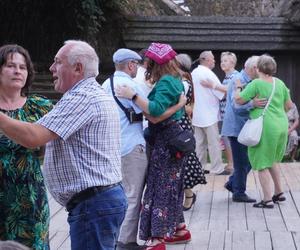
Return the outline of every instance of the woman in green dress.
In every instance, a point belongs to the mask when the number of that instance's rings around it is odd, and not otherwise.
[[[270,55],[263,55],[258,58],[257,70],[259,78],[254,80],[241,92],[241,86],[236,86],[236,93],[235,97],[238,104],[244,104],[257,96],[260,98],[269,98],[272,92],[273,84],[275,84],[274,94],[264,116],[262,136],[260,142],[256,146],[248,147],[248,156],[253,170],[258,170],[258,174],[263,193],[263,201],[256,203],[252,206],[259,208],[273,208],[275,203],[286,200],[285,199],[280,179],[280,175],[279,164],[284,156],[288,133],[288,122],[286,114],[286,110],[290,109],[292,105],[290,98],[289,90],[284,83],[284,82],[272,76],[276,73],[277,66],[275,61]],[[250,111],[250,118],[258,118],[262,113],[263,109],[255,108]],[[272,189],[271,185],[272,179],[274,184],[274,194],[272,197]]]
[[[49,210],[46,189],[44,184],[39,161],[40,152],[40,148],[29,149],[17,144],[3,135],[0,130],[0,240],[12,240],[23,244],[33,249],[49,249],[48,235],[49,231]],[[20,46],[16,45],[5,45],[0,48],[0,111],[15,119],[30,122],[34,122],[47,113],[52,107],[52,103],[48,100],[40,96],[27,94],[34,76],[33,66],[28,52]]]

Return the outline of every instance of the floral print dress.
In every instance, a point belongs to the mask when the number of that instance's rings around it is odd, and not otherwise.
[[[44,183],[40,165],[39,156],[40,148],[32,149],[28,149],[20,145],[9,139],[0,131],[0,240],[13,240],[25,245],[33,249],[49,249],[48,237],[49,229],[49,209],[46,190]],[[30,122],[34,122],[50,111],[53,105],[50,101],[40,96],[32,95],[28,97],[26,102],[22,108],[8,111],[0,109],[0,111],[15,119]]]
[[[170,139],[177,135],[181,129],[178,123],[176,122],[162,129],[158,124],[149,123],[150,134],[155,138],[150,150],[150,156],[148,172],[146,183],[146,189],[144,194],[141,212],[140,227],[139,235],[140,239],[145,241],[151,238],[156,237],[172,236],[174,233],[178,224],[184,222],[183,209],[183,165],[186,158],[178,159],[173,158],[168,148],[167,143]]]

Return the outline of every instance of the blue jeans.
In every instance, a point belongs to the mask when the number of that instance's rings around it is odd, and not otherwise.
[[[250,170],[251,170],[251,166],[248,157],[247,148],[248,147],[242,144],[241,144],[237,141],[237,137],[229,137],[230,142],[232,151],[233,161],[234,172],[233,173],[229,178],[228,184],[227,185],[232,189],[233,193],[233,197],[240,197],[245,195],[246,187],[247,176]]]
[[[82,202],[69,212],[68,221],[70,228],[71,246],[72,250],[114,250],[119,233],[120,228],[126,213],[127,205],[126,197],[122,186],[119,185],[99,193],[89,199]]]

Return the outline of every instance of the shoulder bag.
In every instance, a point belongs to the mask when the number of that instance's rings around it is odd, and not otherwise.
[[[263,118],[268,107],[271,101],[275,91],[275,79],[273,76],[273,86],[271,95],[262,113],[258,118],[252,119],[248,119],[246,123],[244,125],[237,138],[238,142],[244,145],[249,146],[253,146],[257,145],[260,141],[262,133],[263,125]]]
[[[167,144],[169,151],[170,149],[171,156],[175,156],[175,158],[180,159],[186,155],[194,151],[195,151],[196,143],[195,138],[192,132],[189,131],[182,128],[181,129],[175,136],[168,140]]]
[[[143,115],[142,113],[138,114],[136,114],[133,108],[127,108],[122,105],[122,104],[115,95],[114,87],[113,76],[110,76],[110,84],[112,92],[113,97],[120,108],[122,109],[126,116],[129,121],[130,124],[138,122],[142,122],[143,120]]]

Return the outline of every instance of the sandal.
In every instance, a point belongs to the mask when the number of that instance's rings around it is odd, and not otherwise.
[[[181,228],[176,230],[175,234],[173,236],[169,237],[165,237],[164,239],[166,244],[183,244],[189,242],[191,239],[191,234],[189,230],[188,230],[184,227]],[[178,232],[184,232],[184,234],[180,235],[178,235]]]
[[[188,211],[190,208],[191,210],[191,208],[196,201],[196,195],[194,192],[192,196],[187,196],[184,198],[188,199],[192,199],[192,202],[190,206],[188,207],[183,206],[183,211]]]
[[[166,250],[166,248],[165,243],[163,238],[152,238],[152,241],[156,239],[157,241],[158,239],[159,243],[155,245],[147,245],[149,246],[145,245],[144,247],[146,247],[142,249],[147,250]],[[150,241],[149,239],[148,243]]]
[[[286,197],[285,197],[283,192],[280,193],[276,195],[273,195],[272,199],[274,203],[282,202],[286,200]]]
[[[268,209],[274,208],[273,200],[263,201],[263,200],[258,203],[253,204],[253,207],[258,208],[270,208]],[[272,204],[269,204],[267,203],[271,203],[272,201]]]

